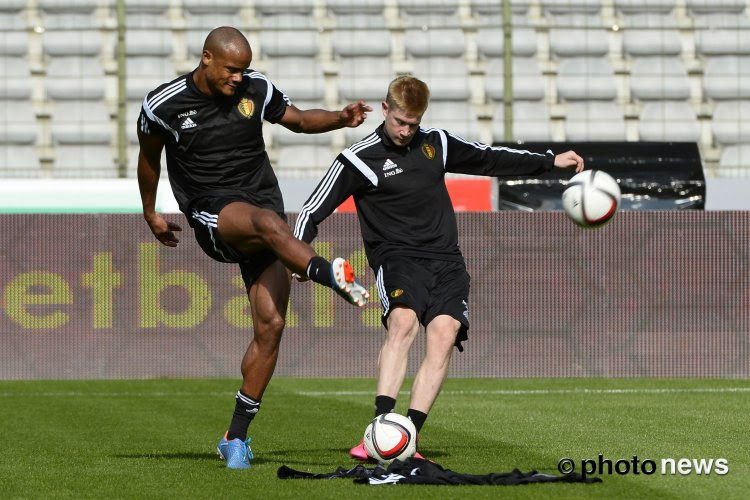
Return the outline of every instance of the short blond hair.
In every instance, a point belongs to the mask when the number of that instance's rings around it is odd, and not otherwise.
[[[426,111],[429,101],[430,92],[428,87],[423,81],[411,76],[402,76],[395,79],[389,84],[386,102],[389,107],[396,107],[408,113],[421,116]]]

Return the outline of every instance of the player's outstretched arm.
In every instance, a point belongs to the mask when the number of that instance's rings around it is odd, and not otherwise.
[[[372,111],[372,108],[363,101],[359,101],[348,105],[340,111],[330,111],[318,109],[301,110],[292,105],[287,107],[280,123],[287,128],[295,132],[306,133],[321,133],[345,127],[356,127],[363,123],[366,118],[366,113]]]
[[[557,155],[555,157],[554,165],[558,168],[569,168],[575,166],[575,171],[580,172],[584,170],[584,162],[583,158],[571,150]]]
[[[144,219],[145,219],[155,237],[164,245],[174,247],[180,241],[173,232],[181,231],[181,227],[174,223],[168,222],[155,210],[156,196],[161,167],[160,162],[161,152],[164,146],[164,141],[160,136],[146,134],[139,130],[138,137],[140,146],[137,171],[139,187],[142,201]]]

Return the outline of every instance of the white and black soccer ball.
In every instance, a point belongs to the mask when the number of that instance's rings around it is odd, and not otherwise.
[[[390,464],[394,459],[404,460],[414,455],[417,449],[417,431],[411,420],[404,416],[396,413],[387,413],[377,417],[370,422],[365,431],[363,439],[365,449],[370,457],[385,465]]]
[[[562,204],[567,215],[577,224],[582,227],[593,228],[601,226],[613,218],[619,208],[621,196],[621,192],[619,186],[613,177],[603,171],[597,170],[586,170],[573,176],[570,180],[562,196]]]

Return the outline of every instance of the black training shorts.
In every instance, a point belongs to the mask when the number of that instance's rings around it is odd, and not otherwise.
[[[387,318],[394,305],[403,305],[415,311],[418,319],[422,325],[426,326],[438,315],[449,315],[461,323],[455,344],[459,351],[463,351],[462,342],[468,339],[467,331],[469,327],[468,298],[470,286],[470,278],[464,262],[460,262],[400,256],[386,257],[384,263],[375,271],[378,290],[383,308],[383,324],[387,326]]]
[[[248,200],[239,195],[221,195],[209,197],[203,197],[193,201],[190,205],[189,223],[193,227],[196,239],[203,251],[212,258],[220,262],[231,263],[238,263],[245,286],[248,293],[252,284],[262,273],[265,269],[279,259],[271,250],[267,249],[248,255],[243,254],[231,247],[222,240],[218,233],[217,227],[219,213],[228,204],[237,201],[248,203]],[[286,220],[285,214],[279,214],[282,219]]]

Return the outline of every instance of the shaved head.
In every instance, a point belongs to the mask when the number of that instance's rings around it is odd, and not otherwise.
[[[230,53],[237,55],[251,54],[250,44],[246,38],[240,31],[235,28],[226,26],[222,26],[211,31],[204,42],[203,51],[208,51],[216,55]]]
[[[237,88],[241,83],[243,78],[243,72],[248,69],[252,59],[252,52],[249,42],[240,31],[232,27],[224,26],[215,29],[210,32],[205,40],[200,64],[193,77],[196,84],[201,91],[209,95],[220,95],[229,96],[234,95]]]

